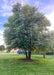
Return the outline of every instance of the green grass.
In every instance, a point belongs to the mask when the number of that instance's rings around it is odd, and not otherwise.
[[[7,55],[3,54],[5,55],[1,54],[0,55],[0,75],[54,75],[54,55],[48,56],[47,55],[45,60],[44,58],[43,60],[42,55],[32,55],[32,59],[36,60],[38,62],[23,62],[18,60],[18,59],[23,58],[25,58],[25,55],[20,55],[22,54],[18,55],[17,54],[15,55],[11,54],[13,55]]]

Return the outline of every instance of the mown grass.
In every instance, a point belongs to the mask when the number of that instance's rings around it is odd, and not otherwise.
[[[32,55],[32,59],[36,60],[36,62],[26,62],[20,61],[17,59],[25,58],[25,55],[18,54],[17,56],[17,54],[13,55],[15,54],[9,55],[10,54],[4,55],[6,54],[0,54],[0,75],[54,75],[54,55],[48,56],[47,55],[45,60],[44,58],[43,60],[42,55]]]

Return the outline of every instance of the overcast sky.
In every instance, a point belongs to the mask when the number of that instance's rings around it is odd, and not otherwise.
[[[33,5],[39,8],[40,11],[45,14],[45,16],[49,19],[51,23],[51,27],[48,29],[53,30],[54,30],[54,0],[0,0],[0,45],[3,44],[4,44],[3,38],[4,40],[3,35],[4,29],[3,25],[6,21],[7,23],[7,18],[12,15],[11,9],[12,11],[12,5],[17,2],[19,2],[23,4],[28,4]]]

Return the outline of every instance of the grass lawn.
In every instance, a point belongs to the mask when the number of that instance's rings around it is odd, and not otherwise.
[[[48,56],[47,55],[45,60],[44,58],[43,60],[42,55],[32,55],[32,59],[37,60],[37,62],[23,62],[18,60],[18,59],[23,58],[25,58],[25,55],[18,54],[17,56],[17,54],[13,55],[14,54],[10,55],[0,54],[0,75],[54,75],[54,55]]]

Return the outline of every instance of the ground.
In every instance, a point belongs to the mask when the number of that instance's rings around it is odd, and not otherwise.
[[[33,53],[32,58],[32,59],[38,61],[36,62],[31,62],[19,61],[19,59],[24,59],[25,57],[25,55],[21,54],[0,54],[0,75],[54,75],[54,55],[46,56],[46,59],[44,59],[43,60],[42,55],[34,55]]]

